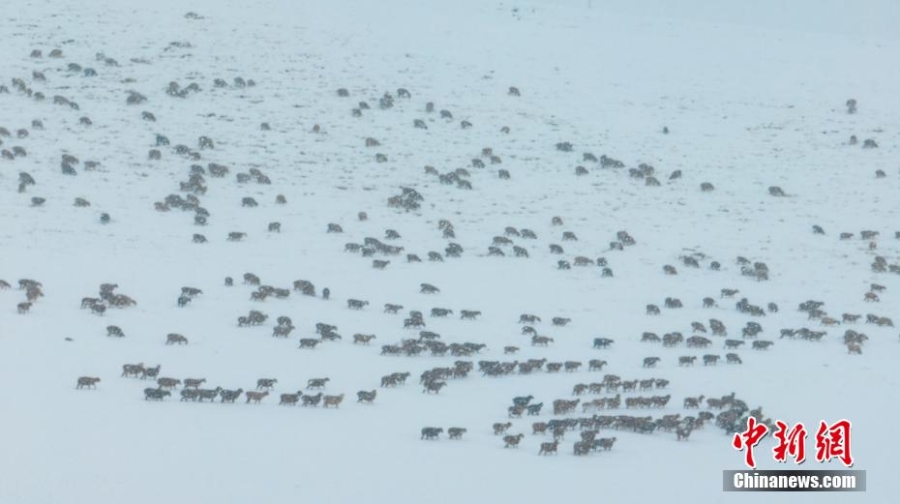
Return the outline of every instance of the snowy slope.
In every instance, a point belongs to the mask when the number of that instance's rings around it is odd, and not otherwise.
[[[668,408],[599,414],[686,415],[681,402],[688,396],[718,397],[733,392],[774,419],[814,424],[848,417],[853,423],[855,468],[868,470],[868,491],[851,502],[889,502],[899,489],[892,473],[898,329],[857,323],[853,328],[870,336],[861,355],[848,355],[839,325],[818,343],[778,338],[780,328],[821,327],[795,308],[808,299],[824,300],[826,312],[898,316],[898,277],[869,269],[876,255],[899,262],[897,162],[900,70],[899,8],[891,2],[800,2],[788,9],[771,0],[724,7],[717,2],[564,2],[262,1],[165,0],[139,5],[127,0],[15,2],[0,19],[4,50],[0,54],[0,126],[11,130],[0,149],[24,146],[28,156],[0,160],[0,277],[14,286],[0,292],[0,423],[9,434],[0,455],[0,503],[299,502],[752,502],[758,495],[721,493],[721,470],[742,468],[742,456],[712,423],[678,443],[673,433],[600,432],[618,438],[613,451],[573,457],[578,432],[568,432],[557,457],[537,457],[546,436],[531,435],[531,422],[551,420],[551,401],[571,397],[574,384],[600,382],[604,374],[671,380],[668,389],[629,395],[672,394]],[[585,362],[579,372],[451,380],[440,394],[423,394],[417,378],[425,369],[452,365],[456,358],[379,356],[381,346],[418,335],[401,327],[408,310],[420,310],[444,342],[487,344],[472,360]],[[254,389],[258,377],[278,378],[276,389],[260,405],[180,403],[177,390],[161,404],[142,399],[149,382],[119,376],[124,363],[161,364],[161,376],[206,378],[212,387]],[[678,367],[680,355],[726,354],[719,336],[708,350],[640,343],[644,331],[691,333],[690,322],[722,319],[734,339],[749,320],[761,323],[770,351],[738,350],[744,365]],[[153,204],[178,191],[194,162],[172,151],[177,143],[195,149],[202,134],[216,142],[197,164],[220,163],[232,169],[227,178],[206,177],[209,226],[194,226],[192,212],[156,212]],[[248,271],[280,289],[301,278],[331,289],[332,300],[302,296],[254,302],[240,278]],[[277,395],[303,389],[308,379],[328,376],[327,393],[348,396],[338,410],[278,406]],[[514,419],[510,433],[526,433],[520,449],[506,449],[490,427],[506,420],[511,398],[530,394],[546,406],[541,416]],[[343,247],[368,237],[406,248],[383,271]],[[106,281],[139,303],[98,316],[78,306]],[[530,257],[487,257],[488,245],[509,226],[534,230],[537,240],[512,238]],[[344,340],[299,351],[298,338],[313,338],[317,321],[337,325]],[[44,294],[27,314],[17,314],[20,277],[42,281]],[[422,167],[469,170],[472,191],[441,184]],[[550,347],[532,347],[517,321],[524,312],[541,316],[537,332],[555,338]],[[557,260],[605,256],[615,277],[602,279],[598,266],[557,270]],[[385,202],[408,186],[424,196],[421,210],[403,213]],[[419,441],[424,426],[466,427],[464,440]],[[775,502],[848,502],[845,494],[766,494]],[[65,153],[101,164],[72,177],[61,174],[60,157]],[[769,265],[768,282],[742,277],[737,255]],[[757,319],[733,309],[739,297],[782,308]],[[627,174],[643,162],[654,166],[662,186],[653,188]],[[465,248],[461,258],[429,263],[427,252],[443,250],[451,240]],[[269,337],[278,315],[290,316],[297,328],[288,340]],[[270,315],[263,327],[237,328],[236,319],[254,308]],[[255,167],[271,178],[272,185],[239,184],[234,176]],[[581,159],[584,152],[621,159],[627,168],[611,170]],[[686,307],[647,317],[644,306],[679,297]],[[405,87],[413,96],[380,111],[377,98]],[[202,89],[182,100],[164,93],[171,80]],[[383,374],[411,372],[406,386],[379,388]],[[172,140],[159,161],[147,160],[158,133]],[[204,292],[184,309],[175,305],[183,285]],[[15,77],[47,97],[40,103],[9,85]],[[608,250],[622,229],[638,242],[622,251]],[[683,266],[679,257],[696,251],[706,255],[699,270]],[[97,390],[74,390],[78,376],[100,376]],[[768,439],[757,451],[760,468],[774,468]],[[872,282],[886,286],[879,304],[862,300]],[[471,167],[488,146],[503,164]],[[857,236],[861,230],[880,230],[876,251]],[[373,405],[356,404],[357,390],[379,390]],[[847,145],[851,135],[878,142],[877,150]],[[378,335],[371,346],[352,345],[355,332]],[[31,173],[37,184],[17,193],[20,171]],[[188,346],[165,346],[167,333],[185,334]],[[67,70],[70,62],[97,69],[96,78]],[[457,238],[443,239],[439,220],[452,221]],[[51,103],[55,94],[79,103],[79,111]],[[609,350],[591,349],[595,336],[615,339]],[[455,310],[446,320],[427,316],[433,306]],[[125,105],[131,89],[149,98],[143,105]],[[603,372],[587,372],[588,359],[608,360]],[[462,309],[483,311],[478,321],[458,320]],[[350,297],[371,302],[361,312],[347,309]],[[404,305],[400,315],[382,314],[384,302]],[[641,368],[644,356],[661,356],[657,369]],[[105,336],[111,323],[125,330],[122,340]],[[740,289],[734,300],[718,299],[721,288]],[[419,294],[423,281],[441,288],[437,295]],[[234,88],[233,78],[254,79],[256,87]],[[233,230],[249,234],[242,243],[225,240]],[[859,100],[858,114],[844,111],[848,97]],[[567,328],[549,324],[554,316],[572,318]],[[768,187],[781,186],[789,197],[773,198]],[[89,209],[71,206],[77,196],[91,201]],[[96,59],[97,52],[118,61],[114,68]],[[705,296],[717,298],[717,308],[701,308]],[[259,208],[241,207],[243,197],[256,198]],[[383,240],[386,228],[399,231],[399,240]],[[341,225],[344,233],[325,233],[329,222]],[[576,232],[579,241],[562,241],[562,231]],[[423,263],[406,263],[405,253],[419,254]],[[205,234],[208,244],[191,243],[193,233]],[[502,354],[509,344],[522,348],[517,356]],[[360,100],[373,108],[352,117]],[[266,232],[274,220],[282,224],[281,234]],[[550,254],[549,244],[561,244],[564,255]],[[553,147],[567,140],[571,153]],[[679,275],[662,274],[669,263]]]

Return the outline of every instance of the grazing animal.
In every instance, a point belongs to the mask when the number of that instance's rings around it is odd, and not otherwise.
[[[296,405],[300,399],[303,395],[301,391],[299,391],[293,394],[281,394],[280,399],[279,405]]]
[[[370,391],[361,391],[357,392],[358,403],[372,403],[375,399],[377,395],[377,390]]]
[[[500,435],[504,433],[513,425],[510,421],[505,423],[497,423],[493,424],[493,431],[494,435]]]
[[[149,379],[157,378],[160,371],[161,366],[157,365],[156,367],[150,368],[141,367],[141,379],[146,379],[151,378]]]
[[[167,377],[162,377],[157,379],[157,383],[160,388],[168,389],[172,388],[176,388],[180,383],[181,385],[181,380]]]
[[[243,392],[243,389],[231,390],[226,390],[222,389],[224,390],[220,390],[221,402],[224,403],[228,402],[229,403],[234,403],[236,399],[238,399]]]
[[[172,395],[170,391],[165,390],[150,388],[145,388],[144,391],[145,396],[145,400],[162,401],[164,397]]]
[[[771,341],[762,340],[758,340],[753,342],[752,347],[753,349],[760,350],[764,350],[769,349],[767,348],[775,343]]]
[[[356,344],[369,345],[370,341],[377,338],[375,335],[355,334],[353,338],[354,338],[353,342]]]
[[[456,440],[461,439],[463,435],[467,432],[466,428],[452,427],[447,430],[449,439]]]
[[[534,335],[532,338],[532,346],[547,346],[555,340],[552,337]]]
[[[246,401],[247,405],[252,402],[260,405],[262,399],[269,395],[268,391],[259,392],[251,391],[247,391],[245,395],[247,400]]]
[[[693,429],[689,426],[684,427],[677,427],[676,432],[677,440],[679,441],[688,439]]]
[[[199,394],[199,389],[192,389],[184,388],[180,393],[181,397],[180,401],[197,401]]]
[[[503,440],[505,444],[503,448],[517,448],[522,440],[525,436],[521,433],[514,435],[508,435],[504,436]]]
[[[730,364],[742,364],[742,361],[738,354],[732,353],[727,353],[726,356],[726,362]]]
[[[340,404],[344,398],[344,394],[339,394],[341,395],[324,396],[323,401],[323,408],[333,407],[338,408]]]
[[[179,345],[188,344],[188,339],[184,336],[180,334],[175,333],[171,333],[167,335],[166,345],[179,344]]]
[[[291,325],[280,325],[273,328],[273,332],[272,337],[288,337],[295,327]]]
[[[349,309],[353,309],[360,310],[369,304],[369,302],[355,299],[348,299],[347,303]]]
[[[697,358],[696,356],[681,356],[678,361],[680,366],[691,366]]]
[[[268,390],[272,389],[278,380],[273,378],[260,378],[257,382],[257,390]]]
[[[323,393],[319,392],[318,394],[314,395],[303,395],[301,398],[302,403],[301,405],[305,407],[312,406],[318,406],[319,402],[323,399]],[[343,396],[340,396],[342,401]]]
[[[604,365],[608,363],[604,360],[597,359],[593,359],[589,361],[589,371],[601,371]]]
[[[448,384],[443,381],[428,381],[424,384],[423,393],[429,393],[434,392],[432,393],[438,394],[442,388]]]
[[[143,373],[144,369],[144,365],[141,363],[139,364],[127,364],[123,365],[123,371],[121,376],[126,377],[132,376],[137,377]]]
[[[557,454],[557,449],[559,444],[559,440],[554,440],[556,441],[542,443],[540,448],[539,455]]]
[[[420,293],[429,294],[439,293],[440,291],[438,288],[430,284],[424,283],[423,282],[420,286]]]
[[[516,406],[526,406],[532,401],[534,397],[531,395],[527,395],[529,396],[519,396],[514,398],[512,403]]]
[[[331,379],[326,377],[327,378],[313,378],[308,380],[308,383],[306,388],[307,390],[311,389],[324,388],[329,380]]]
[[[646,357],[643,361],[643,367],[655,367],[656,365],[661,359],[660,357]]]
[[[421,431],[421,439],[425,440],[429,440],[438,439],[441,433],[443,433],[443,428],[429,427],[424,427]]]
[[[615,341],[608,338],[594,338],[593,343],[593,348],[597,349],[602,348],[608,348]]]
[[[84,376],[78,378],[77,382],[76,389],[89,388],[96,388],[96,384],[102,380],[97,377],[88,377]]]
[[[602,438],[593,442],[592,448],[596,450],[601,449],[605,451],[611,450],[617,439],[615,436],[611,438]]]

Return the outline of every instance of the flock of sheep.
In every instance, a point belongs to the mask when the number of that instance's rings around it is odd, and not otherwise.
[[[696,321],[660,336],[655,333],[602,335],[581,334],[583,353],[566,360],[514,359],[522,349],[514,344],[493,348],[491,337],[472,326],[481,341],[449,342],[427,327],[432,320],[455,318],[476,324],[489,308],[433,306],[424,311],[404,308],[413,300],[372,300],[349,297],[340,301],[351,311],[379,311],[383,316],[404,315],[394,323],[396,339],[360,330],[347,342],[365,348],[375,341],[384,342],[369,352],[372,359],[426,356],[453,359],[452,365],[437,366],[422,373],[419,382],[423,394],[438,394],[454,380],[482,380],[488,388],[492,379],[506,376],[565,373],[596,377],[574,383],[564,398],[517,397],[505,409],[498,406],[496,414],[511,419],[534,418],[531,435],[540,436],[539,455],[555,454],[567,433],[579,431],[571,449],[576,456],[613,450],[620,435],[599,438],[601,430],[651,435],[658,431],[675,434],[679,442],[711,422],[729,434],[741,429],[750,416],[770,425],[772,420],[733,395],[720,397],[695,396],[672,400],[668,379],[657,376],[635,376],[626,380],[602,370],[629,365],[651,372],[662,363],[683,367],[743,364],[745,343],[760,356],[777,348],[775,341],[757,337],[779,331],[780,339],[799,339],[815,343],[827,338],[839,338],[850,354],[861,354],[869,336],[848,328],[840,338],[827,332],[828,328],[859,323],[864,314],[827,312],[822,301],[803,301],[797,310],[808,315],[809,324],[823,328],[775,328],[780,309],[773,301],[754,305],[746,296],[733,305],[737,316],[749,319],[740,330],[741,339],[728,338],[729,330],[721,320]],[[553,216],[549,225],[559,231],[548,237],[529,228],[506,226],[500,234],[489,233],[462,244],[457,241],[457,229],[449,219],[439,220],[435,233],[448,242],[442,250],[411,250],[398,229],[388,228],[382,236],[360,236],[335,247],[335,253],[352,254],[371,261],[373,269],[390,270],[398,261],[446,263],[464,256],[490,262],[507,256],[543,267],[545,256],[533,257],[537,244],[559,259],[549,265],[559,270],[594,268],[599,279],[614,277],[615,254],[633,254],[638,241],[623,229],[588,256],[586,252],[568,253],[565,247],[585,249],[574,230],[565,227],[563,216]],[[149,164],[172,154],[185,166],[185,178],[167,195],[147,209],[162,213],[181,211],[199,231],[184,239],[200,247],[212,240],[203,231],[216,216],[204,206],[224,184],[278,186],[279,177],[254,167],[239,173],[219,148],[220,140],[198,135],[194,146],[172,144],[161,132],[146,140],[154,146],[146,155]],[[176,391],[180,401],[260,404],[275,396],[276,378],[261,378],[249,388],[209,387],[205,378],[160,376],[161,365],[124,364],[119,378],[136,378],[146,385],[137,396],[149,401],[170,401]],[[248,329],[268,325],[274,338],[291,338],[296,327],[288,315],[270,316],[263,310],[276,300],[298,295],[331,299],[332,292],[305,279],[266,284],[252,272],[242,276],[250,311],[227,322]],[[402,87],[371,100],[357,100],[348,88],[337,88],[332,98],[346,104],[346,114],[359,118],[399,106],[419,108],[421,117],[411,122],[409,129],[428,129],[432,117],[446,124],[457,124],[452,112],[429,101],[420,103],[410,90]],[[461,153],[470,159],[467,167],[443,172],[428,164],[424,174],[441,185],[472,192],[478,185],[472,174],[496,166],[496,178],[513,185],[516,173],[492,146],[475,153]],[[545,325],[541,317],[527,312],[507,325],[518,328],[533,352],[542,352],[557,344],[552,333],[573,323],[572,317],[552,316]],[[311,378],[303,389],[287,387],[277,395],[279,406],[339,408],[346,394],[325,394],[329,378]],[[116,283],[103,283],[96,296],[83,297],[80,307],[101,320],[108,310],[129,309],[139,302],[120,292]],[[686,303],[712,310],[741,291],[727,286],[716,296],[685,302],[675,296],[643,306],[647,317],[664,317],[666,312],[683,309]],[[0,91],[37,103],[46,100],[47,73],[36,69],[30,76],[12,78],[12,89],[0,85]],[[527,435],[508,432],[514,424],[508,421],[489,425],[445,428],[448,437],[457,441],[475,428],[501,437],[504,448],[517,448]],[[600,169],[616,174],[629,164],[609,156],[584,151],[573,169],[578,178]],[[408,183],[386,201],[388,209],[410,213],[422,212],[427,192]],[[653,264],[661,276],[676,276],[680,269],[701,268],[724,273],[722,264],[699,253],[679,256],[680,264]],[[297,338],[297,348],[313,352],[322,344],[342,345],[337,325],[317,321],[315,335]],[[188,309],[194,300],[214,289],[241,288],[228,276],[222,286],[182,287],[170,309]],[[776,276],[765,263],[738,256],[734,263],[744,280],[765,282]],[[684,176],[679,169],[662,178],[651,164],[639,163],[627,170],[628,177],[643,180],[646,187],[661,186],[660,178],[676,181]],[[42,282],[24,278],[17,283],[25,299],[17,304],[17,312],[25,317],[44,294]],[[122,104],[147,123],[157,122],[150,98],[132,90]],[[70,177],[97,169],[99,163],[62,152],[59,177]],[[617,362],[615,346],[631,339],[654,349],[640,362]],[[17,167],[28,154],[22,146],[7,146],[13,131],[0,127],[3,162]],[[185,87],[174,81],[158,94],[182,101],[204,91],[205,84],[193,82]],[[18,192],[41,190],[45,182],[22,170],[18,179]],[[251,88],[262,84],[238,76],[231,84],[219,78],[206,83],[215,88]],[[876,254],[871,270],[878,274],[900,273],[900,265]],[[411,372],[403,371],[382,376],[378,387],[388,389],[404,385]],[[76,389],[98,389],[112,375],[109,369],[105,377],[83,376],[76,379]],[[386,399],[376,388],[363,387],[356,394],[357,403],[367,404]],[[860,298],[874,306],[888,293],[884,285],[874,284]],[[50,100],[59,107],[79,111],[90,103],[56,95]],[[894,327],[891,319],[883,314],[868,313],[863,322],[873,328]],[[98,70],[71,62],[58,69],[96,79]],[[189,347],[190,337],[171,331],[159,344]],[[234,230],[219,238],[234,243],[254,238],[253,231]],[[445,433],[444,427],[425,426],[420,433],[421,440],[437,440]],[[270,233],[282,233],[282,224],[291,225],[287,214],[260,227]],[[340,223],[322,223],[322,240],[328,235],[349,234]],[[865,229],[857,234],[876,252],[880,232]],[[441,288],[422,282],[416,295],[440,297]],[[362,151],[381,150],[382,141],[370,136],[358,145]],[[128,331],[117,325],[104,325],[107,337],[126,338]],[[249,195],[240,200],[240,211],[253,211],[260,203]],[[546,149],[564,154],[575,151],[571,142],[561,142]],[[97,53],[97,66],[118,67],[118,61]],[[685,410],[698,410],[696,415],[671,413],[672,404],[682,404]],[[790,197],[779,186],[768,187],[772,197]],[[46,56],[57,62],[66,59],[61,50],[54,49]],[[524,91],[509,86],[506,99],[518,99]],[[371,153],[376,164],[390,161],[384,152]],[[13,128],[19,141],[27,140],[28,128]],[[272,198],[279,209],[289,204],[281,193]],[[29,54],[34,62],[46,61],[40,49]],[[712,182],[702,182],[700,192],[716,191]],[[711,353],[675,355],[680,348]],[[77,198],[74,207],[90,207],[88,199]],[[94,121],[82,115],[79,124],[88,129]],[[847,113],[856,113],[856,100],[847,101]],[[853,232],[841,232],[838,240],[856,239]],[[469,119],[457,122],[460,129],[474,128]],[[813,227],[813,235],[830,236],[819,226]],[[865,139],[863,148],[877,148],[875,140]],[[31,205],[42,206],[47,200],[35,196]],[[358,212],[358,222],[368,221],[368,212]],[[260,121],[260,131],[271,131],[270,123]],[[44,121],[35,121],[31,129],[44,129]],[[110,214],[102,213],[100,223],[110,223]],[[8,282],[0,280],[0,289],[13,289]],[[503,125],[501,134],[512,135],[510,127]],[[707,348],[728,350],[724,356]],[[499,353],[514,360],[497,361]],[[321,133],[316,123],[310,133]]]

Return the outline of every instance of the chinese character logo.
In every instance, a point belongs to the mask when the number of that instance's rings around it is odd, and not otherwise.
[[[843,419],[830,425],[824,420],[820,422],[815,435],[815,460],[822,463],[837,459],[847,467],[851,467],[854,462],[851,452],[851,421]],[[777,442],[772,451],[774,461],[785,463],[790,457],[798,466],[806,460],[806,446],[808,434],[802,421],[792,426],[780,420],[775,422],[773,436]],[[745,465],[751,469],[756,469],[756,462],[754,456],[754,449],[768,434],[771,428],[765,423],[760,422],[753,416],[747,418],[746,430],[733,434],[732,447],[737,450],[745,452]]]
[[[826,462],[837,457],[846,467],[852,466],[853,462],[850,443],[851,423],[847,420],[841,420],[829,426],[825,421],[821,421],[816,436],[816,460],[820,462]]]
[[[805,459],[805,445],[807,437],[807,433],[803,424],[799,422],[789,430],[787,424],[781,421],[776,421],[777,430],[773,434],[778,441],[778,445],[773,450],[775,460],[779,462],[786,462],[788,456],[792,457],[797,465],[802,464]]]
[[[765,437],[768,432],[768,428],[765,424],[758,423],[754,417],[749,417],[747,421],[747,429],[743,432],[734,434],[732,445],[736,450],[745,450],[745,462],[748,467],[755,469],[756,466],[753,454],[753,448]]]

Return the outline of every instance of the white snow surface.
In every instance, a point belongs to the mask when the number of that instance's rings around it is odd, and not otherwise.
[[[848,355],[839,325],[819,343],[778,338],[780,328],[821,327],[796,309],[806,299],[824,300],[826,312],[898,316],[899,277],[869,269],[876,255],[900,262],[898,129],[900,125],[900,3],[885,1],[716,2],[712,1],[410,1],[10,0],[0,11],[0,85],[0,125],[13,133],[0,148],[25,147],[28,156],[0,160],[0,277],[14,286],[0,292],[0,503],[275,503],[822,502],[895,502],[899,329],[858,323],[853,328],[870,336],[861,355]],[[813,435],[819,420],[852,420],[854,468],[868,470],[867,493],[723,493],[721,470],[743,468],[743,454],[730,447],[730,437],[710,423],[683,442],[666,432],[600,431],[618,439],[612,451],[575,457],[578,431],[568,432],[556,456],[537,456],[545,436],[531,434],[531,422],[550,420],[552,400],[572,397],[572,385],[599,381],[604,374],[671,380],[668,390],[635,395],[672,394],[666,410],[622,410],[597,414],[684,415],[683,397],[734,393],[770,418],[808,425],[807,468],[815,468]],[[439,394],[423,394],[417,378],[424,369],[452,365],[457,357],[382,357],[379,347],[418,335],[401,324],[411,308],[446,342],[484,342],[488,348],[467,360],[577,360],[586,363],[579,372],[451,380]],[[722,319],[734,339],[748,320],[761,323],[770,350],[739,349],[744,365],[678,367],[678,355],[725,354],[720,336],[708,350],[640,343],[643,331],[691,333],[690,322]],[[278,378],[274,392],[259,405],[180,402],[177,391],[160,403],[143,400],[148,381],[120,377],[122,364],[162,365],[160,376],[206,378],[211,387],[254,389],[258,377]],[[178,191],[194,161],[173,152],[177,143],[196,149],[201,134],[216,142],[197,164],[220,163],[232,169],[227,178],[206,177],[209,226],[194,226],[192,212],[156,212],[152,204]],[[302,278],[332,290],[331,300],[299,295],[255,303],[241,279],[246,271],[279,288]],[[278,395],[302,389],[312,377],[330,377],[325,393],[348,396],[339,409],[278,406]],[[511,397],[531,394],[546,407],[540,416],[515,419],[509,433],[526,433],[519,449],[506,449],[490,427],[506,420]],[[78,305],[104,282],[113,282],[138,305],[96,316]],[[406,248],[383,271],[343,246],[367,237]],[[487,257],[488,245],[509,226],[534,230],[538,240],[514,239],[531,257]],[[45,294],[26,315],[17,313],[20,277],[40,280]],[[312,337],[317,321],[336,325],[344,340],[301,351],[297,340]],[[555,338],[549,347],[532,347],[517,321],[522,312],[542,316],[537,332]],[[408,186],[425,197],[420,210],[403,213],[385,202]],[[557,259],[606,258],[615,277],[602,279],[598,266],[557,270]],[[465,166],[473,190],[440,184],[423,166],[445,173]],[[766,283],[742,276],[735,257],[766,262],[772,274]],[[463,440],[420,441],[424,426],[468,428]],[[60,157],[65,153],[101,163],[72,177],[61,174]],[[733,308],[739,297],[782,308],[757,319]],[[644,162],[654,166],[662,186],[649,188],[626,172]],[[793,468],[771,460],[772,435],[755,450],[760,469]],[[270,315],[265,326],[239,329],[234,321],[254,308]],[[289,339],[269,337],[277,315],[289,315],[297,328]],[[464,247],[463,257],[430,263],[427,251],[442,251],[451,240]],[[234,176],[255,167],[271,178],[272,185],[239,184]],[[627,168],[614,170],[581,160],[584,152],[621,159]],[[405,387],[379,388],[380,377],[395,371],[412,372]],[[647,316],[645,305],[679,297],[686,307]],[[412,96],[380,111],[377,98],[405,87]],[[184,99],[164,93],[170,81],[202,88]],[[483,147],[491,147],[503,164],[471,167]],[[183,285],[204,290],[184,309],[175,304]],[[171,139],[158,162],[147,159],[158,133]],[[14,77],[47,96],[41,103],[10,86]],[[608,250],[621,229],[638,242],[622,251]],[[886,286],[878,304],[862,300],[872,282]],[[100,376],[96,390],[75,390],[78,376]],[[705,253],[700,270],[683,266],[680,255]],[[375,404],[356,404],[356,391],[378,389]],[[875,251],[857,235],[864,229],[880,231]],[[847,145],[851,135],[878,142],[877,150]],[[377,334],[371,347],[351,344],[354,333]],[[30,172],[38,184],[17,192],[20,171]],[[452,221],[457,239],[441,238],[440,219]],[[67,70],[70,62],[97,69],[96,78]],[[146,95],[146,104],[126,105],[129,89]],[[455,310],[446,320],[427,316],[433,306]],[[186,346],[163,344],[173,331],[190,339]],[[478,321],[458,320],[462,308],[483,311]],[[78,103],[79,111],[51,103],[56,94]],[[608,350],[592,349],[595,336],[616,340]],[[371,302],[361,312],[347,309],[349,297]],[[601,373],[585,369],[594,357],[609,361]],[[384,302],[404,305],[400,315],[381,313]],[[644,356],[663,357],[656,369],[641,368]],[[231,84],[238,75],[258,84],[240,90]],[[740,289],[734,300],[718,299],[721,288]],[[423,281],[440,287],[440,294],[419,294]],[[361,100],[373,106],[357,118],[350,112]],[[121,326],[127,337],[106,337],[110,324]],[[225,240],[232,230],[248,233],[242,243]],[[859,113],[847,115],[844,102],[858,99]],[[573,319],[567,327],[551,326],[554,315]],[[716,297],[718,308],[701,308],[704,296]],[[788,197],[771,197],[768,186],[781,186]],[[240,206],[247,195],[259,201],[257,209]],[[342,225],[343,233],[325,233],[328,222]],[[192,244],[193,233],[204,233],[210,243]],[[92,202],[87,209],[72,206],[76,196]],[[106,66],[95,54],[117,59],[119,66]],[[272,221],[282,222],[281,234],[266,232]],[[424,262],[406,263],[405,253],[418,253]],[[521,347],[519,355],[502,355],[508,344]],[[577,233],[578,241],[561,241],[563,230]],[[564,140],[574,144],[572,153],[555,150]],[[551,242],[564,247],[562,256],[549,253]],[[389,227],[403,237],[383,240]]]

